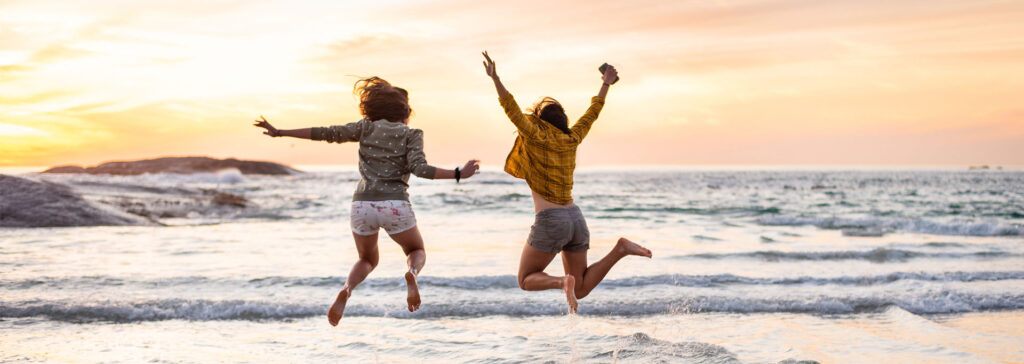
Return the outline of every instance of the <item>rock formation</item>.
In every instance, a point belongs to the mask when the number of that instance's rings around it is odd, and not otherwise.
[[[130,225],[155,225],[153,221],[104,206],[91,203],[72,191],[70,187],[56,183],[40,182],[12,176],[0,175],[0,227],[50,227],[73,226]]]

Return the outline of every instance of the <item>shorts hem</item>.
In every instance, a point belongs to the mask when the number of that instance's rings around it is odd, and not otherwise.
[[[385,230],[389,235],[393,235],[401,233],[412,229],[413,228],[414,228],[418,225],[416,224],[412,224],[414,225],[405,228],[399,229],[398,229],[395,231],[389,231]]]
[[[585,252],[589,250],[590,249],[589,245],[578,248],[574,248],[570,249],[568,248],[563,249],[564,251],[573,252]]]
[[[354,229],[350,230],[355,234],[362,236],[369,236],[375,234],[379,232],[379,230],[368,233],[363,233]]]
[[[560,252],[561,250],[552,251],[552,249],[551,249],[540,247],[535,244],[531,242],[527,242],[527,246],[528,245],[538,250],[548,253],[552,254],[556,254]]]

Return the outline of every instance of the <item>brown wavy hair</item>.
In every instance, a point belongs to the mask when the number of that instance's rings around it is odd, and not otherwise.
[[[401,122],[409,118],[412,110],[408,102],[408,92],[404,89],[391,85],[387,80],[374,76],[356,82],[352,92],[360,98],[360,113],[366,118],[373,121],[384,119],[391,122]]]
[[[532,107],[526,110],[530,112],[536,117],[548,123],[556,128],[566,134],[571,134],[567,124],[567,117],[561,104],[553,98],[549,97],[543,97],[535,103]]]

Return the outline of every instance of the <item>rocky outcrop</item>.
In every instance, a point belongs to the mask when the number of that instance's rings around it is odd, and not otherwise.
[[[70,187],[56,183],[35,181],[6,175],[0,175],[0,227],[52,227],[75,226],[128,225],[155,225],[154,221],[103,206],[91,203],[72,191]]]
[[[271,162],[239,160],[231,158],[222,160],[206,157],[166,157],[162,158],[134,161],[120,161],[104,163],[97,166],[84,168],[77,166],[62,166],[50,168],[42,173],[77,173],[123,175],[136,175],[148,173],[175,173],[179,174],[210,173],[230,169],[236,169],[243,174],[272,175],[286,175],[295,174],[300,172],[288,166]]]
[[[186,188],[164,189],[152,187],[153,193],[122,195],[115,193],[99,191],[93,191],[86,197],[101,204],[111,206],[131,214],[140,216],[155,221],[171,218],[194,218],[231,216],[253,206],[246,198],[240,195],[211,189],[192,189]],[[138,186],[120,185],[126,190]]]

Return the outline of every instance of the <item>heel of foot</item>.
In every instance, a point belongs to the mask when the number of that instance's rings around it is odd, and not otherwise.
[[[568,308],[568,312],[571,314],[576,314],[578,306],[578,301],[575,294],[575,278],[570,275],[566,275],[563,279],[563,289],[565,292]]]
[[[405,279],[407,283],[407,285],[416,285],[417,281],[416,275],[414,271],[407,271],[404,276]]]
[[[418,290],[418,287],[416,279],[416,271],[413,269],[411,269],[405,273],[405,277],[407,284],[407,288],[408,298],[407,296],[408,309],[410,312],[414,312],[419,309],[421,302]]]
[[[328,318],[329,322],[332,326],[336,326],[344,314],[344,310],[347,303],[347,299],[351,296],[351,289],[343,289],[339,293],[335,301],[329,309],[328,312]]]

